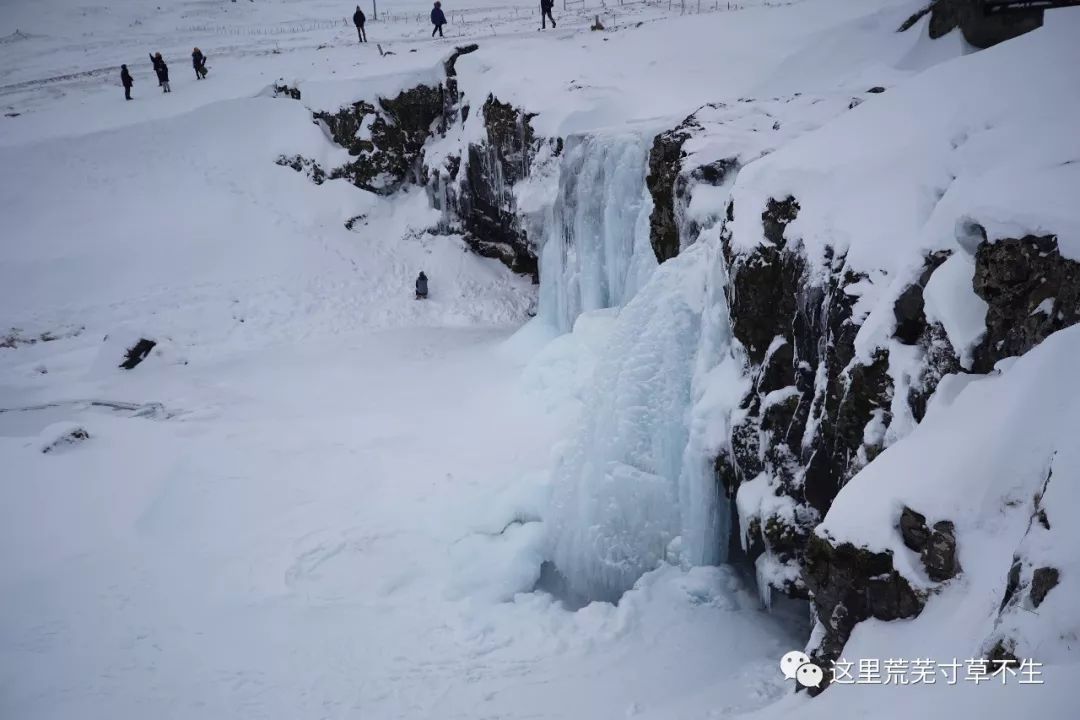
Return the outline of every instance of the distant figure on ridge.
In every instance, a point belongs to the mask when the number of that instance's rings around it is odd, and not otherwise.
[[[205,79],[208,73],[205,63],[206,63],[206,57],[198,47],[194,47],[192,55],[192,59],[193,67],[195,71],[197,79]]]
[[[446,17],[441,8],[441,2],[436,1],[430,15],[431,21],[434,26],[432,37],[434,37],[437,31],[440,37],[443,37],[442,27],[447,23]]]
[[[353,15],[353,21],[358,33],[359,41],[360,43],[367,42],[364,28],[366,20],[366,16],[358,5],[354,14]]]
[[[168,68],[160,52],[150,55],[157,76],[159,81],[159,86],[163,88],[163,92],[167,93],[171,92],[169,81]]]
[[[426,299],[428,294],[428,282],[427,277],[423,271],[421,271],[416,281],[416,299]]]
[[[556,23],[552,15],[552,12],[554,0],[540,0],[541,4],[542,20],[542,29],[546,29],[546,20],[550,19],[553,29],[556,29]]]
[[[131,89],[133,85],[133,79],[126,65],[121,65],[121,81],[123,85],[125,93],[125,99],[129,101],[132,99],[131,94]]]

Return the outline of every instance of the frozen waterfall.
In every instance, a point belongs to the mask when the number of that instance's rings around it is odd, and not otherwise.
[[[623,305],[635,294],[657,265],[649,240],[649,217],[653,204],[644,182],[649,148],[646,138],[636,134],[569,137],[559,171],[558,190],[554,204],[546,210],[539,254],[541,283],[538,316],[559,332],[569,332],[581,312]]]
[[[649,139],[635,133],[571,137],[561,159],[552,202],[532,220],[542,222],[540,257],[540,301],[537,321],[565,335],[554,354],[563,362],[566,347],[580,347],[592,360],[575,396],[581,400],[578,423],[554,463],[550,506],[545,516],[548,533],[548,554],[573,596],[615,601],[645,573],[666,561],[685,565],[723,563],[731,507],[718,489],[713,460],[728,442],[730,415],[745,392],[741,358],[733,356],[726,294],[727,276],[721,250],[719,223],[707,228],[677,257],[658,266],[649,240],[649,219],[654,204],[645,184]],[[559,365],[538,372],[560,375]],[[584,314],[590,321],[574,324]]]
[[[659,267],[631,301],[613,319],[609,339],[599,358],[579,423],[553,471],[552,503],[549,509],[550,556],[574,593],[593,599],[615,600],[641,576],[664,561],[679,564],[710,564],[724,561],[729,511],[727,501],[717,491],[713,460],[729,436],[728,417],[744,391],[740,363],[732,356],[725,294],[726,275],[717,242],[700,242]]]

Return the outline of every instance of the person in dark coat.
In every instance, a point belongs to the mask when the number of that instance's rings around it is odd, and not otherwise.
[[[152,62],[154,71],[159,81],[159,87],[162,87],[162,72],[161,68],[163,63],[160,53],[155,54],[150,52],[150,58]]]
[[[556,28],[556,23],[552,15],[554,0],[541,0],[542,24],[542,29],[546,29],[546,21],[550,19],[553,29]]]
[[[207,69],[205,65],[206,61],[206,57],[198,47],[194,47],[192,55],[192,59],[193,67],[195,71],[197,79],[205,79],[208,73]]]
[[[159,81],[159,86],[163,87],[163,92],[167,93],[171,92],[171,88],[169,82],[168,68],[160,52],[150,55]]]
[[[367,42],[366,37],[366,33],[364,28],[366,21],[366,17],[358,5],[352,19],[358,31],[359,42]]]
[[[428,282],[427,277],[422,270],[419,274],[415,284],[416,286],[416,299],[426,299],[428,294]]]
[[[434,37],[437,31],[440,37],[443,37],[442,27],[447,23],[446,17],[441,8],[441,2],[436,1],[430,15],[431,21],[434,26],[432,37]]]
[[[125,92],[125,99],[129,101],[131,100],[131,89],[133,85],[133,79],[126,65],[121,65],[121,79]]]

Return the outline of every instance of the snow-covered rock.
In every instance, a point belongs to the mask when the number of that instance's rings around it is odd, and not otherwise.
[[[84,427],[78,424],[69,422],[53,423],[42,430],[39,436],[39,444],[40,452],[44,454],[59,452],[90,439],[91,435]]]

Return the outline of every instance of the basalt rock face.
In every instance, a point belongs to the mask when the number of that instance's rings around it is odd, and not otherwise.
[[[334,142],[349,151],[354,160],[325,174],[331,179],[344,178],[361,188],[387,196],[410,184],[422,184],[427,180],[423,162],[425,145],[435,134],[445,134],[449,127],[459,121],[461,92],[458,86],[456,64],[460,57],[476,51],[478,46],[473,44],[458,47],[443,63],[445,81],[436,85],[421,84],[400,92],[394,97],[380,97],[373,101],[360,101],[333,112],[315,112],[314,119],[323,124]]]
[[[676,200],[676,182],[682,170],[683,146],[690,137],[689,129],[700,127],[691,115],[679,127],[656,135],[649,156],[646,184],[653,199],[653,210],[650,216],[650,241],[658,262],[663,262],[677,255],[680,248],[680,229],[677,221]]]
[[[463,147],[459,153],[441,156],[437,162],[426,162],[425,154],[427,142],[469,121],[471,110],[458,83],[457,62],[461,56],[476,52],[478,44],[459,46],[443,63],[444,81],[436,85],[422,84],[399,92],[396,96],[362,100],[334,111],[313,112],[313,119],[324,127],[331,141],[347,150],[353,159],[338,168],[324,168],[312,160],[298,155],[278,157],[277,163],[307,175],[315,184],[342,177],[362,189],[389,196],[413,184],[426,187],[432,206],[443,214],[433,233],[460,233],[475,252],[499,260],[515,271],[537,278],[537,259],[517,210],[513,187],[527,177],[538,149],[547,143],[556,156],[562,149],[561,139],[548,141],[537,138],[530,121],[534,115],[489,96],[480,110],[485,140]],[[282,85],[277,92],[296,98],[300,92]]]
[[[728,498],[731,515],[724,556],[754,573],[765,597],[769,588],[800,598],[811,594],[805,574],[805,553],[814,531],[842,487],[889,444],[894,413],[901,412],[901,427],[919,420],[941,377],[959,370],[959,360],[941,325],[926,318],[923,291],[935,271],[948,259],[948,253],[931,253],[895,303],[896,329],[875,347],[856,352],[856,338],[865,319],[855,308],[868,276],[848,265],[845,255],[826,249],[824,257],[808,258],[800,238],[788,232],[802,209],[798,197],[773,197],[761,208],[713,207],[745,162],[752,162],[797,135],[848,110],[843,98],[794,95],[788,97],[740,100],[736,103],[705,105],[674,128],[653,138],[647,183],[653,202],[649,237],[658,262],[672,258],[702,234],[694,218],[719,228],[727,279],[726,291],[730,325],[750,388],[731,417],[729,437],[721,439],[713,465],[718,491]],[[750,212],[765,241],[749,248],[732,235],[736,213]],[[905,357],[916,358],[899,385],[890,370],[892,344],[903,344]],[[882,88],[870,87],[863,95],[876,95]]]
[[[929,36],[936,40],[959,27],[966,41],[978,48],[986,48],[1038,28],[1043,25],[1043,9],[1035,9],[988,15],[984,10],[982,0],[935,0],[928,8],[930,13]],[[906,30],[915,24],[918,17],[914,16],[899,29]],[[916,13],[919,17],[927,11]]]
[[[729,241],[725,247],[730,278],[729,299],[733,335],[744,348],[752,388],[741,403],[740,416],[730,438],[731,454],[720,469],[728,497],[735,497],[743,483],[763,484],[767,495],[784,498],[762,514],[749,510],[749,527],[737,528],[737,532],[752,535],[756,527],[762,535],[745,537],[750,562],[766,551],[773,569],[765,574],[780,581],[758,578],[791,595],[806,595],[807,586],[801,571],[807,541],[842,486],[883,448],[884,429],[890,422],[893,384],[888,372],[888,353],[882,350],[858,360],[853,345],[859,326],[852,313],[856,298],[847,290],[863,277],[847,268],[843,256],[827,258],[828,273],[823,280],[811,277],[800,244],[785,237],[786,228],[800,211],[798,201],[791,197],[770,202],[760,217],[767,242],[748,253],[733,253]]]
[[[795,196],[770,199],[759,215],[764,242],[748,248],[731,235],[732,219],[744,209],[731,207],[721,236],[727,269],[730,324],[751,385],[732,420],[729,438],[714,464],[718,488],[733,502],[732,525],[739,543],[730,545],[729,561],[751,564],[759,585],[810,600],[821,629],[811,654],[823,663],[837,658],[856,623],[869,618],[888,620],[916,616],[935,587],[963,574],[959,552],[965,538],[950,518],[928,517],[934,508],[902,508],[892,529],[914,555],[904,566],[921,565],[919,578],[903,577],[889,553],[860,547],[855,539],[836,540],[815,529],[847,482],[882,451],[924,418],[929,401],[944,375],[965,372],[987,373],[1002,358],[1024,354],[1052,334],[1080,321],[1080,263],[1063,256],[1054,235],[987,240],[975,233],[973,290],[986,304],[986,333],[971,351],[971,366],[965,370],[942,325],[928,317],[924,293],[935,274],[951,257],[951,251],[931,252],[891,302],[893,326],[872,343],[855,344],[865,318],[855,307],[866,276],[849,267],[844,256],[825,248],[824,256],[811,259],[791,226],[803,209]],[[982,652],[989,658],[1016,658],[1028,652],[1030,611],[1053,599],[1064,573],[1043,553],[1051,523],[1043,497],[1052,486],[1033,502],[1031,529],[1016,553],[995,634],[987,639]]]
[[[327,173],[331,179],[346,178],[356,186],[383,195],[392,194],[408,183],[418,183],[424,147],[443,111],[443,86],[418,85],[391,98],[378,98],[376,104],[363,100],[334,112],[318,112],[314,114],[316,120],[323,123],[334,142],[347,150],[356,159]]]
[[[661,263],[676,256],[689,240],[696,237],[701,229],[695,221],[688,218],[686,211],[695,185],[721,186],[733,178],[739,168],[737,157],[722,158],[706,163],[692,163],[687,167],[684,145],[695,134],[704,129],[696,113],[686,118],[678,127],[655,136],[649,154],[646,184],[653,201],[653,209],[650,216],[650,242],[657,260]],[[711,103],[700,110],[720,110],[726,106]]]
[[[925,594],[918,591],[895,569],[891,551],[877,552],[812,534],[805,549],[805,581],[813,596],[815,613],[825,630],[824,636],[812,654],[812,659],[823,666],[840,657],[844,646],[857,623],[873,618],[886,621],[914,617],[920,613],[926,601]]]
[[[943,582],[956,576],[960,570],[957,558],[957,544],[955,526],[951,521],[941,520],[928,527],[925,515],[904,506],[901,514],[898,527],[905,546],[919,554],[922,563],[930,579],[936,582]]]
[[[530,122],[535,115],[489,95],[476,116],[467,104],[452,113],[463,122],[483,122],[483,141],[468,144],[461,155],[446,156],[439,164],[425,166],[422,177],[433,206],[442,212],[441,228],[447,231],[461,233],[473,251],[483,256],[497,259],[516,272],[529,275],[538,282],[538,264],[535,250],[518,210],[514,187],[528,178],[534,160],[540,149],[546,145],[551,154],[558,155],[563,147],[560,139],[546,140],[537,137]]]
[[[759,586],[810,599],[823,630],[813,656],[824,663],[838,657],[855,624],[869,618],[891,620],[919,614],[927,591],[895,569],[891,553],[867,550],[814,532],[842,488],[908,426],[922,419],[929,398],[944,375],[962,370],[942,325],[927,319],[923,291],[933,275],[949,257],[949,252],[932,252],[893,302],[894,329],[876,344],[856,347],[856,338],[866,317],[855,308],[866,276],[848,265],[846,257],[827,248],[823,256],[812,261],[790,227],[802,210],[798,197],[771,198],[758,216],[765,242],[751,248],[739,247],[729,229],[739,209],[731,207],[721,236],[729,280],[727,292],[732,334],[741,350],[750,387],[734,416],[726,448],[715,461],[717,487],[733,502],[732,530],[740,545],[729,547],[729,561],[751,565]],[[928,519],[915,510],[905,509],[894,529],[918,557],[932,583],[946,582],[962,571],[958,559],[959,535],[949,518]],[[899,351],[910,362],[901,376],[894,373],[891,354]]]
[[[534,115],[505,103],[489,95],[481,110],[485,131],[485,142],[468,145],[464,173],[459,186],[458,212],[462,220],[467,242],[480,254],[498,258],[512,269],[538,279],[537,258],[518,213],[513,187],[527,177],[533,160],[542,142],[536,136],[530,122]]]
[[[1063,257],[1059,251],[1056,237],[1050,236],[1031,236],[980,243],[976,252],[975,291],[988,305],[985,336],[974,352],[974,371],[988,373],[999,359],[1024,354],[1052,333],[1080,322],[1080,263]]]

